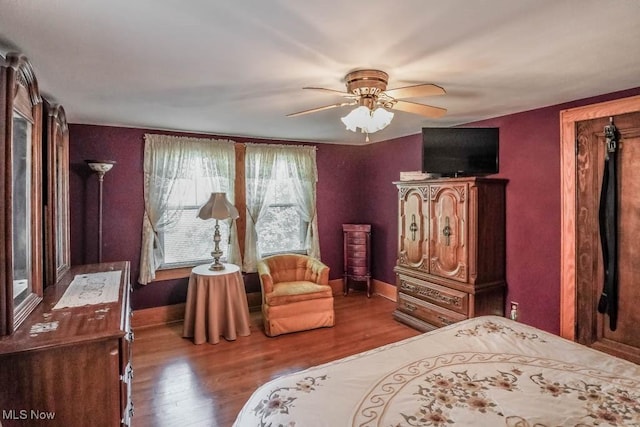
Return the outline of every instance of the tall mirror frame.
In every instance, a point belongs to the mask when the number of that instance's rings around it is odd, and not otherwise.
[[[42,300],[43,264],[42,193],[41,165],[42,159],[42,100],[31,64],[23,54],[9,52],[0,64],[0,161],[3,166],[0,178],[0,335],[12,334]]]
[[[45,236],[46,240],[45,255],[45,271],[46,287],[55,284],[70,269],[70,227],[69,204],[69,131],[65,111],[62,105],[56,104],[50,105],[45,102],[47,143],[46,151],[47,173],[47,200],[45,204]]]

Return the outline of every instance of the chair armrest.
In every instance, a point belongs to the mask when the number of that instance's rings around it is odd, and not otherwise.
[[[271,275],[269,267],[267,263],[258,261],[257,266],[257,270],[261,285],[263,298],[266,293],[269,293],[273,291],[273,279]]]
[[[328,285],[328,281],[330,268],[319,260],[317,259],[310,258],[308,263],[307,268],[313,272],[313,275],[317,278],[314,280],[317,284],[324,285]]]

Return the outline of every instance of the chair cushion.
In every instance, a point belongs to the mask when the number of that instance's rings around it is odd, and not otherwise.
[[[274,284],[272,292],[265,295],[266,303],[271,306],[281,305],[301,301],[323,298],[333,298],[331,286],[317,284],[309,281],[293,281],[291,282],[282,282]]]
[[[262,262],[267,264],[274,283],[294,281],[307,281],[320,283],[323,270],[326,266],[317,260],[306,256],[291,254],[289,255],[277,255],[263,259]]]

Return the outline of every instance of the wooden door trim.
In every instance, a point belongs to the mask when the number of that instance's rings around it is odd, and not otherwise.
[[[625,98],[560,111],[560,137],[561,151],[560,155],[561,171],[561,280],[560,303],[560,336],[574,341],[577,316],[576,309],[576,192],[577,185],[576,166],[576,148],[575,122],[640,111],[640,96]]]

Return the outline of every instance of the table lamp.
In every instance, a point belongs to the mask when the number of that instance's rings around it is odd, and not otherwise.
[[[216,271],[224,270],[224,265],[219,260],[223,253],[219,247],[219,243],[221,239],[218,221],[228,219],[237,219],[239,216],[238,210],[226,199],[225,193],[219,192],[211,193],[210,199],[200,209],[197,217],[205,220],[210,219],[215,219],[216,221],[213,239],[214,243],[214,249],[211,253],[213,258],[213,262],[209,268],[209,270]]]

